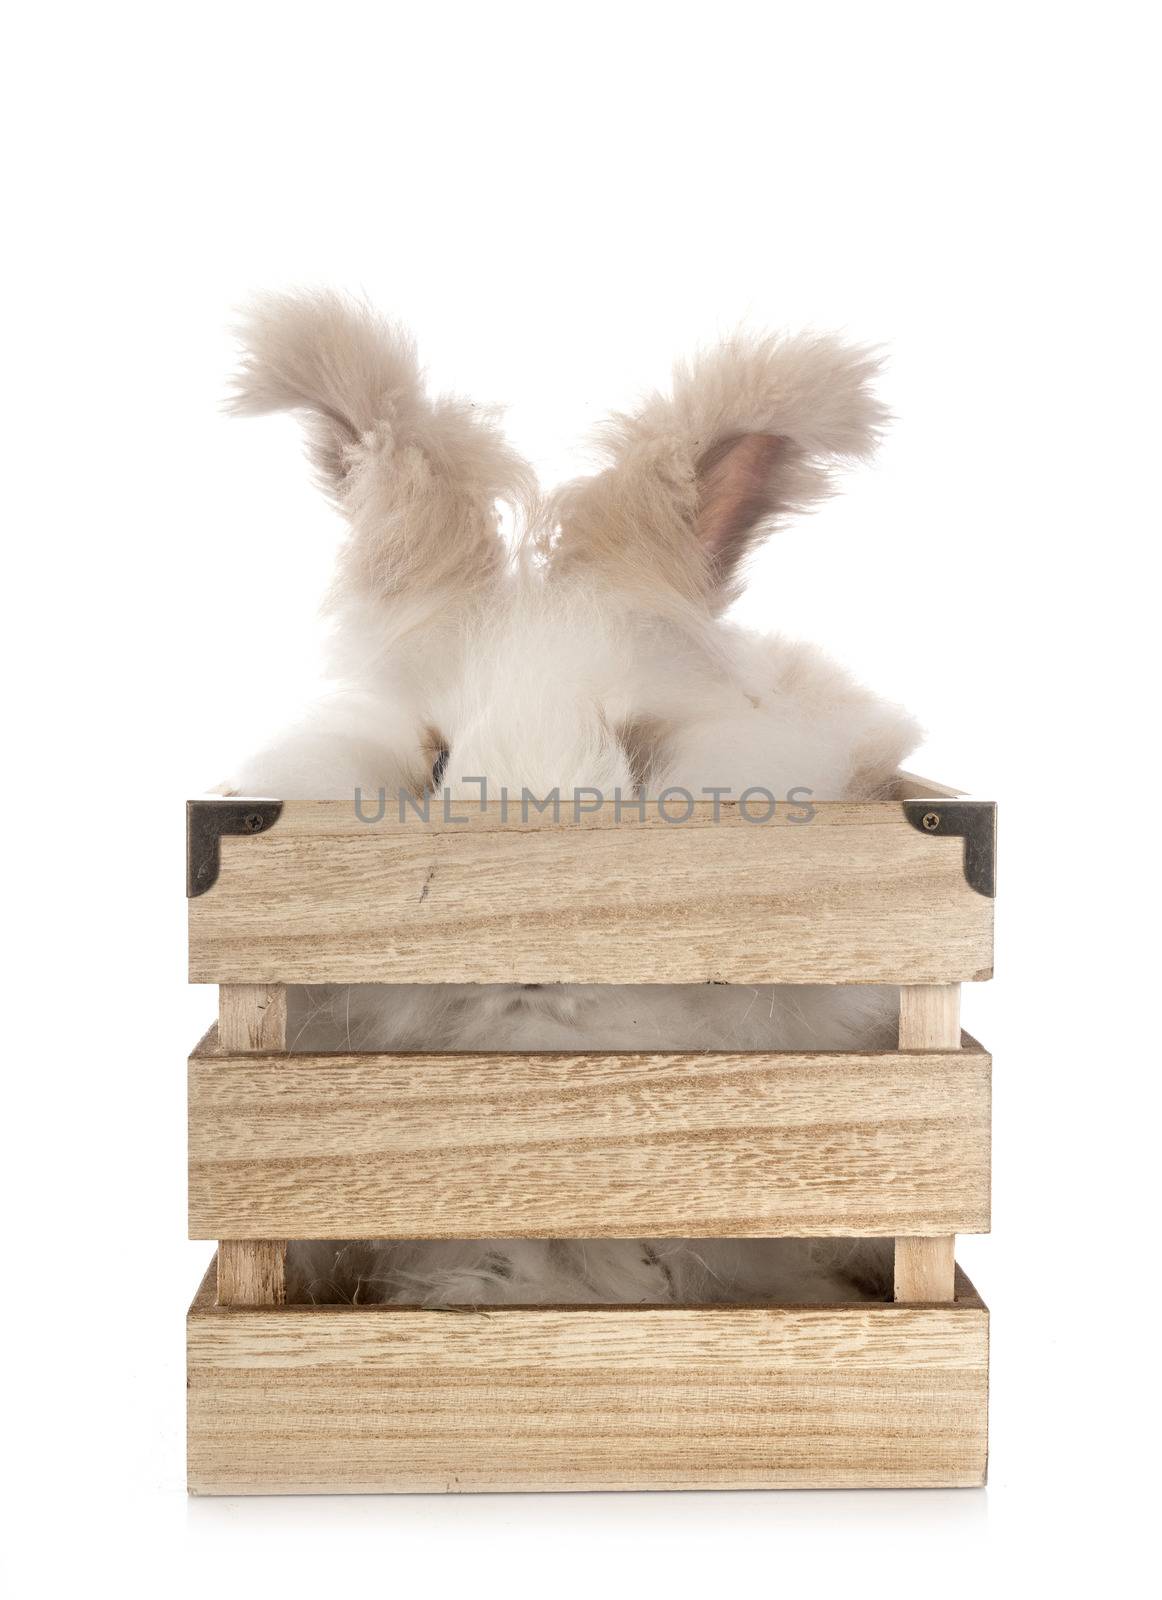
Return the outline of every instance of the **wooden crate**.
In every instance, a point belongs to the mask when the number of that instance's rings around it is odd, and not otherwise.
[[[811,822],[748,823],[735,806],[700,807],[685,825],[603,811],[552,820],[467,810],[467,820],[361,822],[350,802],[192,801],[189,858],[191,980],[221,984],[219,1022],[190,1058],[190,1233],[220,1247],[189,1314],[189,1486],[195,1494],[415,1490],[958,1486],[984,1481],[987,1419],[987,1310],[954,1265],[954,1234],[989,1229],[989,1055],[959,1029],[959,982],[991,975],[994,808],[908,779],[897,801],[819,806]],[[890,1051],[539,1054],[293,1053],[285,1049],[285,983],[370,981],[876,983],[900,987],[900,1047]],[[479,1312],[284,1305],[285,1240],[330,1238],[637,1237],[894,1237],[895,1300],[820,1306],[503,1308]]]
[[[987,1312],[963,1277],[951,1305],[861,1304],[820,1308],[508,1308],[481,1313],[340,1307],[225,1308],[216,1305],[213,1274],[208,1274],[189,1315],[189,1481],[192,1492],[224,1494],[478,1490],[579,1490],[980,1485],[986,1462]]]

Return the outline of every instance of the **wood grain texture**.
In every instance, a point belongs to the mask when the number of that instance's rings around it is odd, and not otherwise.
[[[223,984],[219,991],[219,1014],[218,1035],[224,1047],[233,1050],[282,1050],[286,1048],[287,1008],[286,987],[280,984],[262,985],[237,985]]]
[[[946,1302],[954,1298],[955,1236],[943,1238],[923,1237],[896,1237],[894,1256],[894,1296],[897,1301]],[[960,985],[901,986],[898,1039],[901,1050],[954,1049],[960,1042]]]
[[[260,1306],[284,1303],[286,1242],[278,1238],[234,1238],[220,1240],[217,1261],[217,1301],[224,1306]],[[219,1021],[216,1038],[210,1034],[209,1041],[220,1039],[232,1050],[245,1052],[286,1049],[287,999],[284,985],[229,985],[219,989]],[[203,1040],[199,1048],[205,1048],[209,1040]]]
[[[199,1494],[846,1487],[965,1486],[984,1482],[987,1446],[987,1312],[963,1278],[955,1306],[922,1308],[863,1304],[825,1308],[699,1309],[641,1308],[507,1309],[478,1314],[339,1307],[291,1307],[265,1312],[216,1308],[203,1288],[188,1321],[188,1449],[190,1490]]]
[[[903,1302],[948,1302],[954,1298],[955,1258],[955,1237],[898,1237],[895,1242],[894,1281],[894,1299]]]
[[[898,1032],[900,1050],[956,1049],[961,1041],[960,1014],[960,984],[943,985],[907,985],[901,987]]]
[[[220,1240],[218,1250],[216,1291],[218,1303],[223,1306],[279,1306],[285,1302],[285,1270],[286,1242],[267,1239]]]
[[[962,839],[927,836],[909,824],[899,803],[820,804],[811,823],[795,825],[785,807],[768,826],[746,823],[735,805],[722,805],[718,824],[708,803],[681,827],[626,815],[618,826],[611,806],[575,821],[501,819],[464,805],[464,823],[362,823],[350,801],[289,801],[275,826],[258,836],[223,838],[221,874],[211,890],[189,901],[190,979],[195,982],[730,982],[946,983],[991,975],[993,903],[964,881]]]
[[[916,1053],[506,1055],[243,1055],[217,1050],[212,1037],[189,1060],[190,1237],[489,1237],[921,1235],[988,1231],[990,1057],[972,1040],[964,1050]]]

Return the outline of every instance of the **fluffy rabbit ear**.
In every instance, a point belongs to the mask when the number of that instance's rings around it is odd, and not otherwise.
[[[419,623],[434,601],[470,591],[493,578],[506,557],[498,529],[497,500],[523,502],[534,493],[531,470],[510,450],[489,414],[460,399],[426,397],[411,338],[361,305],[333,294],[272,296],[256,303],[239,326],[245,354],[229,407],[238,415],[290,410],[306,413],[310,451],[325,487],[354,528],[340,574],[340,593],[360,601],[418,600],[413,621]]]
[[[737,337],[689,365],[676,367],[671,396],[654,395],[636,415],[611,418],[601,437],[610,466],[597,477],[568,486],[558,500],[559,535],[554,555],[555,571],[590,569],[624,589],[720,609],[738,593],[744,555],[789,516],[807,509],[832,491],[831,466],[836,459],[862,459],[871,455],[886,414],[869,387],[878,365],[872,353],[819,336],[749,340]]]

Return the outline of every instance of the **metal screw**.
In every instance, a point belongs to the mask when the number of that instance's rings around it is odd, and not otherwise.
[[[261,830],[263,826],[263,818],[261,814],[252,812],[244,815],[242,819],[244,827],[249,831],[256,832]]]
[[[934,831],[940,826],[940,815],[934,812],[929,812],[924,815],[922,819],[922,826],[929,831]]]

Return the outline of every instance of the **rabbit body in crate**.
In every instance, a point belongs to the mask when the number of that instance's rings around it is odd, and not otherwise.
[[[324,295],[271,297],[251,312],[233,407],[237,412],[300,411],[321,482],[350,525],[331,598],[334,693],[236,772],[233,791],[290,798],[398,797],[445,789],[453,802],[529,794],[736,797],[754,789],[778,803],[883,797],[918,735],[910,717],[867,692],[811,647],[742,631],[722,617],[741,585],[749,551],[786,519],[829,494],[836,463],[869,457],[885,415],[871,390],[874,358],[823,336],[736,338],[675,371],[672,391],[608,422],[601,435],[604,469],[545,497],[488,412],[456,398],[427,396],[410,339],[357,303]],[[523,1050],[884,1048],[894,1044],[894,994],[871,989],[390,985],[291,992],[290,1040],[301,1048]],[[291,1292],[323,1299],[345,1294],[437,1304],[596,1299],[759,1298],[771,1271],[783,1274],[783,1296],[827,1299],[837,1248],[853,1282],[879,1282],[884,1251],[820,1246],[790,1255],[788,1241],[620,1241],[316,1244],[291,1255]],[[501,533],[499,505],[510,507],[518,537],[510,544]]]

